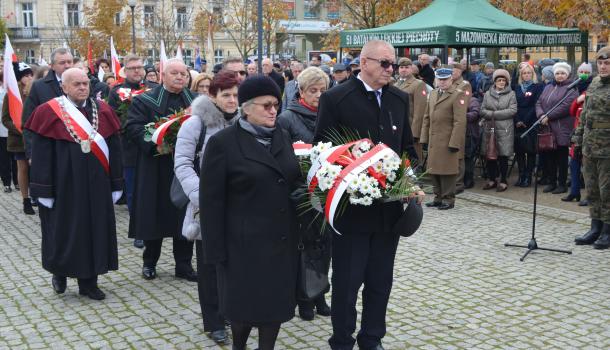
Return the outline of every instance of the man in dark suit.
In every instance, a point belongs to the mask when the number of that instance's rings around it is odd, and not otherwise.
[[[61,88],[61,76],[64,71],[72,67],[73,63],[73,56],[67,48],[58,48],[51,53],[51,68],[44,78],[34,82],[30,90],[30,92],[24,104],[22,115],[22,125],[25,125],[34,110],[37,107],[56,97],[62,96],[63,92]],[[25,129],[23,133],[25,144],[26,157],[31,160],[31,131]]]
[[[333,235],[332,254],[332,299],[331,310],[333,334],[328,343],[334,349],[352,349],[356,340],[351,336],[355,330],[357,314],[356,309],[359,288],[364,284],[361,328],[357,337],[359,349],[382,349],[381,340],[386,333],[385,316],[393,279],[393,265],[399,239],[391,230],[404,211],[401,202],[379,203],[370,206],[348,205],[342,215],[335,218],[335,227],[340,234]],[[362,137],[368,137],[375,143],[382,142],[401,155],[406,152],[415,163],[417,157],[409,124],[409,99],[406,93],[389,84],[396,61],[394,47],[385,41],[373,40],[364,45],[360,58],[361,73],[321,95],[314,141],[326,140],[330,131],[350,130],[357,133]],[[420,203],[425,193],[418,191],[417,196]]]
[[[263,74],[266,76],[270,77],[280,88],[280,89],[282,96],[284,91],[285,85],[285,81],[282,75],[281,75],[274,70],[273,63],[271,59],[269,58],[264,58],[262,62],[262,66]]]

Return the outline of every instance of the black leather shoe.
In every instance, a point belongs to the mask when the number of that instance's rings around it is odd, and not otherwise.
[[[299,305],[298,307],[299,317],[304,320],[307,321],[312,321],[314,318],[314,312],[313,305],[308,304],[306,305]]]
[[[53,275],[52,280],[52,286],[54,290],[57,294],[63,294],[65,291],[67,287],[67,281],[66,277],[59,276],[55,275]]]
[[[227,333],[225,329],[221,329],[219,330],[213,331],[209,333],[209,337],[216,343],[219,345],[225,345],[229,343],[229,339]]]
[[[325,316],[330,316],[331,314],[331,310],[329,306],[327,304],[325,299],[323,295],[322,295],[315,300],[316,312],[318,315]]]
[[[93,286],[95,287],[87,288],[79,288],[79,294],[82,295],[89,297],[90,299],[97,300],[102,300],[106,298],[105,293],[97,286]]]
[[[554,184],[549,184],[545,186],[543,190],[543,193],[547,193],[552,192],[558,187]]]
[[[610,248],[610,224],[608,224],[604,223],[602,231],[599,238],[597,239],[593,245],[595,249],[606,249]]]
[[[441,210],[448,210],[454,208],[454,204],[452,202],[451,204],[447,203],[443,203],[436,209]]]
[[[464,187],[466,189],[470,189],[474,187],[474,182],[465,182]]]
[[[175,275],[176,277],[181,279],[185,279],[192,282],[196,282],[198,281],[198,277],[197,272],[196,272],[193,270],[186,272],[176,272]]]
[[[517,180],[514,184],[515,187],[521,187],[523,186],[524,176],[519,176]]]
[[[521,187],[529,187],[531,184],[531,177],[525,177],[522,182],[521,185]]]
[[[442,205],[442,202],[431,201],[433,202],[428,202],[425,204],[427,208],[428,207],[438,207]]]
[[[571,193],[566,196],[561,198],[562,201],[566,202],[570,202],[574,200],[575,200],[578,202],[580,201],[581,197],[581,195],[580,194],[576,195],[572,195]]]
[[[567,192],[567,188],[564,186],[558,186],[550,193],[554,194],[558,194],[565,193]]]
[[[597,219],[591,219],[591,225],[590,230],[580,237],[575,237],[575,245],[590,245],[594,243],[599,237],[601,233],[603,226],[604,226],[602,221]]]
[[[144,241],[142,240],[135,239],[133,243],[134,247],[142,249],[143,247],[144,249]]]
[[[150,267],[144,266],[142,269],[142,275],[145,279],[150,280],[156,278],[156,268],[154,267]]]

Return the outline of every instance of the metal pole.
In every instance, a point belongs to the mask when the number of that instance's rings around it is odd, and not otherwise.
[[[136,54],[136,48],[135,33],[135,29],[134,10],[135,6],[130,6],[131,10],[132,28],[132,53],[135,54]]]
[[[257,18],[258,36],[258,70],[259,74],[262,74],[262,60],[263,40],[263,23],[262,19],[263,13],[263,2],[262,0],[258,0]]]

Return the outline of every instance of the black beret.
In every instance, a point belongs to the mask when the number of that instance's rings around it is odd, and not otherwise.
[[[408,237],[414,234],[420,226],[423,219],[423,210],[420,204],[417,204],[416,199],[412,197],[409,201],[408,205],[400,219],[396,222],[393,228],[394,233],[404,237]]]
[[[23,62],[12,62],[13,68],[16,78],[17,81],[20,81],[22,77],[26,76],[27,75],[33,75],[33,71],[30,66]]]
[[[263,75],[258,74],[250,76],[241,83],[238,89],[238,97],[239,105],[241,105],[245,102],[257,97],[270,95],[277,98],[278,102],[282,101],[280,89],[278,85],[270,78]]]

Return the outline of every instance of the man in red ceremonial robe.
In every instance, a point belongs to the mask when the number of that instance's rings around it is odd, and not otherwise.
[[[32,132],[32,149],[30,187],[32,196],[39,198],[42,239],[42,267],[53,274],[52,285],[55,291],[60,294],[66,291],[66,277],[78,278],[79,294],[101,301],[106,296],[97,286],[97,276],[118,269],[118,257],[114,208],[113,204],[121,197],[123,182],[119,135],[120,126],[118,119],[114,112],[106,103],[89,98],[89,79],[81,69],[72,68],[65,71],[62,76],[62,87],[65,95],[48,101],[35,109],[24,127]]]

